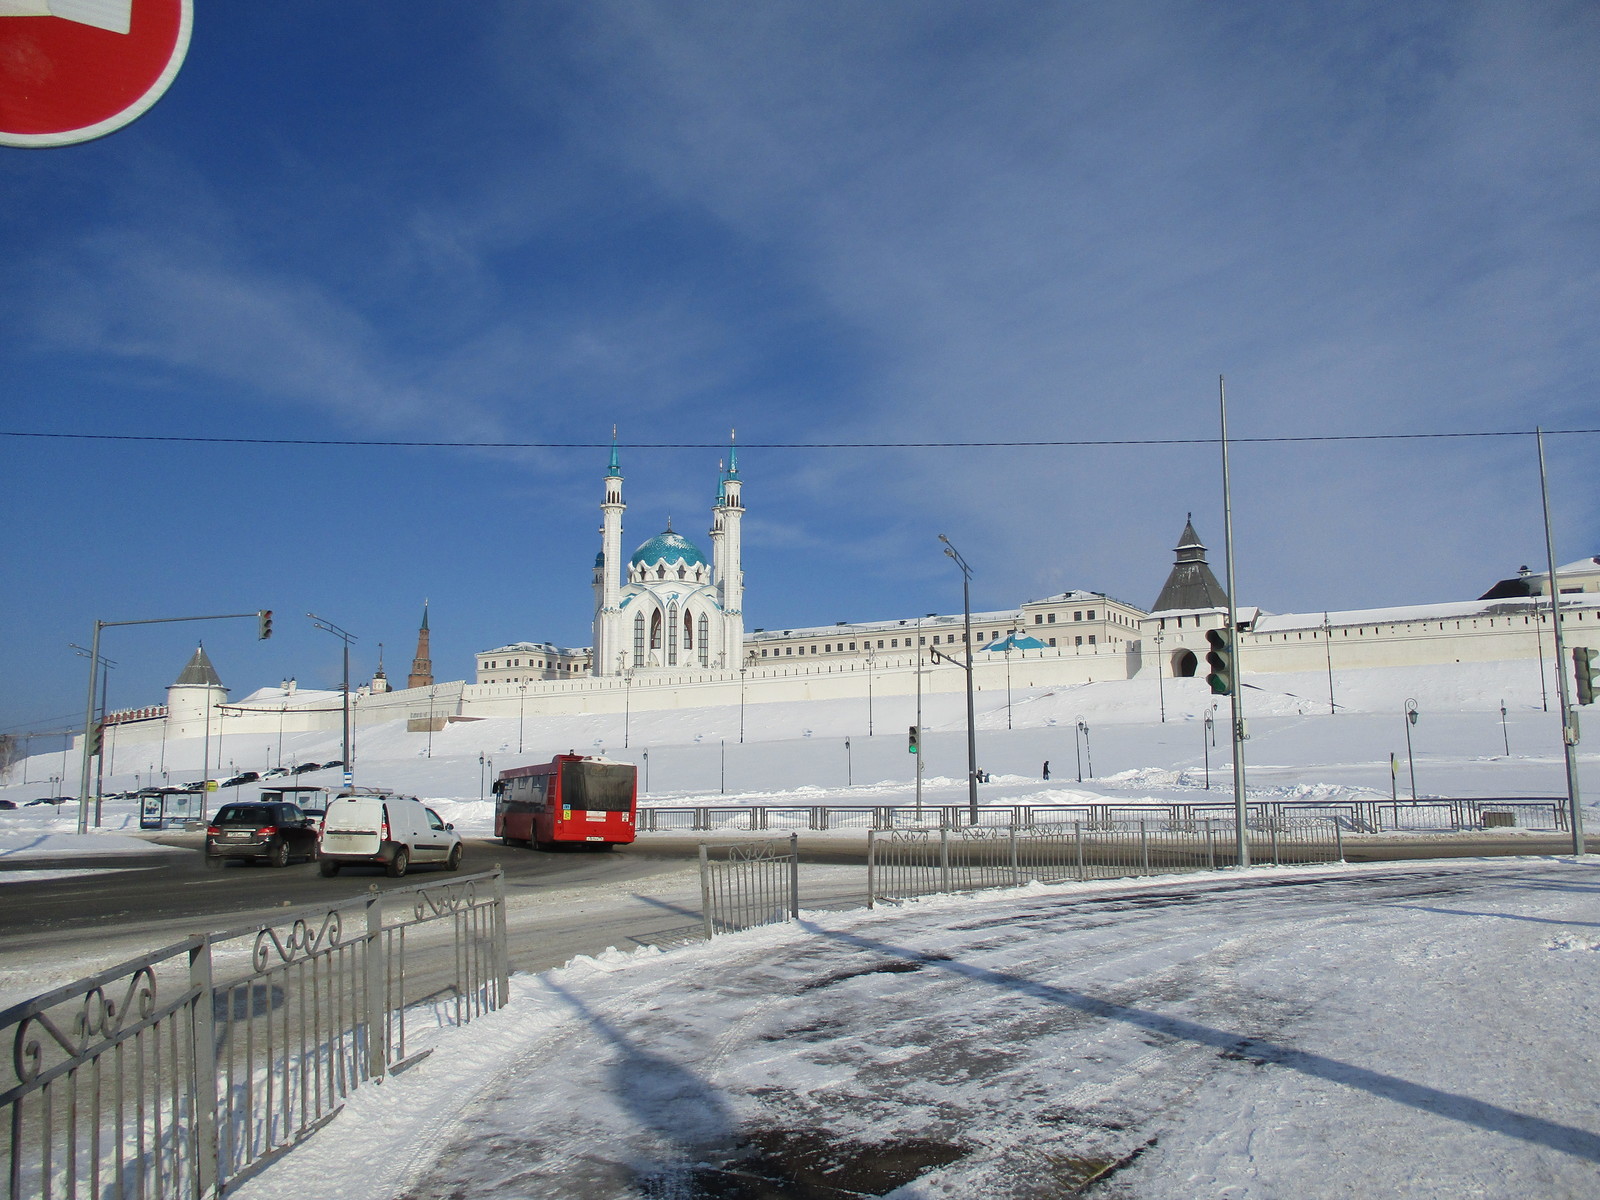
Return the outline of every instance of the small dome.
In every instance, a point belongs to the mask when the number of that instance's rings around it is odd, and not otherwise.
[[[706,564],[707,560],[696,546],[682,535],[669,529],[642,544],[629,558],[630,566],[663,564],[674,565],[681,563],[687,565]]]

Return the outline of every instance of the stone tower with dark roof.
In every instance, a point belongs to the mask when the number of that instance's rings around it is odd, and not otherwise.
[[[1224,608],[1228,606],[1227,593],[1213,573],[1206,560],[1206,547],[1200,542],[1192,524],[1192,514],[1188,514],[1179,545],[1175,549],[1175,562],[1151,612]]]
[[[428,603],[425,599],[424,611],[418,637],[417,649],[407,681],[407,688],[427,687],[432,686],[434,682],[431,664],[430,649],[430,636],[428,612]]]

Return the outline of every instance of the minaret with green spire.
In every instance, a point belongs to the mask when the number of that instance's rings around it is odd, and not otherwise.
[[[738,667],[743,653],[741,526],[743,507],[741,495],[742,483],[738,474],[736,431],[731,430],[728,463],[721,473],[721,481],[713,521],[713,580],[718,590],[723,616],[723,642],[721,652],[721,666],[730,670]]]
[[[602,505],[602,547],[595,566],[595,590],[596,608],[593,626],[594,651],[591,669],[595,676],[617,675],[631,664],[618,662],[618,655],[627,651],[619,620],[622,580],[622,518],[626,507],[622,497],[623,478],[618,459],[617,429],[614,425],[610,458],[604,482],[604,499]]]
[[[407,688],[430,687],[434,682],[431,664],[429,640],[430,636],[428,606],[428,602],[425,598],[424,610],[420,627],[416,652],[407,681]]]

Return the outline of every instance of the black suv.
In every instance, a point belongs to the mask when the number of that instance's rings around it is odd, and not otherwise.
[[[318,835],[316,824],[292,803],[230,803],[220,808],[207,829],[205,849],[207,867],[220,868],[229,859],[263,859],[271,866],[285,867],[292,857],[309,861],[317,857]]]

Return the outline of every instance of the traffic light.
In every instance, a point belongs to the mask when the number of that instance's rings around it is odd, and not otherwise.
[[[1594,704],[1597,683],[1600,683],[1600,669],[1596,665],[1597,652],[1594,648],[1574,647],[1572,651],[1578,704],[1583,705]]]
[[[1221,629],[1207,630],[1206,638],[1210,648],[1206,655],[1207,673],[1206,680],[1213,694],[1232,695],[1236,686],[1233,639],[1229,631]]]
[[[258,640],[264,640],[270,638],[272,634],[272,622],[273,614],[272,610],[260,610],[258,614],[259,627],[258,634]]]
[[[89,734],[88,757],[98,757],[102,751],[104,729],[103,724],[97,723],[91,727]]]
[[[918,753],[919,745],[918,737],[919,733],[919,729],[917,725],[912,725],[909,727],[908,740],[908,752],[914,754]]]

